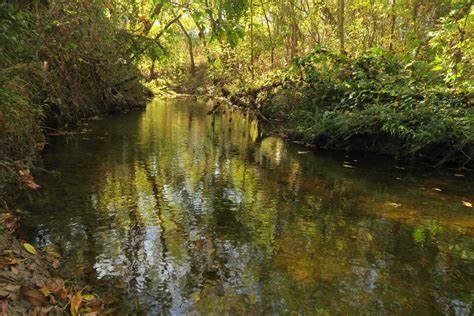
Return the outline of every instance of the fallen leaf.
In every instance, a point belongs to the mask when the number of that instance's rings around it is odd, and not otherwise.
[[[53,267],[53,268],[57,269],[60,265],[60,264],[59,260],[52,256],[47,256],[47,261],[50,262]]]
[[[434,188],[433,190],[438,192],[442,192],[442,190],[438,188]]]
[[[67,289],[63,287],[58,294],[58,299],[61,300],[65,300],[67,298],[68,294],[68,293]]]
[[[14,215],[10,213],[4,213],[6,214],[2,214],[0,220],[3,221],[4,224],[8,231],[12,232],[16,230],[18,221],[18,218]]]
[[[40,188],[40,186],[34,182],[33,177],[31,174],[29,169],[21,169],[23,170],[19,170],[19,175],[22,182],[24,186],[30,189],[36,190],[36,189]]]
[[[61,256],[61,254],[59,252],[54,246],[49,245],[44,248],[44,251],[49,255],[56,258],[60,258]]]
[[[0,256],[0,269],[5,268],[3,267],[13,265],[17,264],[17,261],[13,258],[2,256]]]
[[[347,164],[344,164],[343,167],[353,169],[355,169],[355,167]]]
[[[467,207],[472,208],[473,206],[473,204],[469,202],[465,201],[462,201],[462,204]]]
[[[36,289],[34,289],[26,287],[21,287],[20,290],[20,294],[23,299],[30,305],[32,306],[39,307],[44,306],[47,302],[47,300],[43,293]]]
[[[46,282],[46,286],[52,293],[57,294],[61,292],[61,291],[64,287],[64,281],[63,281],[59,279],[54,279],[56,280],[49,280]]]
[[[13,274],[18,275],[20,271],[14,267],[11,267],[10,269]]]
[[[401,206],[402,204],[391,202],[386,202],[385,204],[392,207],[397,208]]]
[[[37,253],[36,249],[32,245],[28,243],[24,243],[23,246],[30,254],[37,255]]]
[[[0,315],[9,315],[9,308],[8,301],[2,301],[1,307],[1,311]]]
[[[70,305],[70,311],[72,316],[74,316],[78,315],[78,313],[80,306],[82,302],[82,296],[80,292],[78,292],[71,298]]]
[[[51,294],[51,292],[48,287],[42,287],[40,290],[41,293],[46,297],[50,296]]]
[[[88,301],[92,301],[96,299],[96,297],[92,294],[87,294],[82,296],[83,300]]]
[[[7,287],[0,288],[0,299],[8,299],[11,301],[16,301],[18,298],[20,285],[9,285],[11,286]],[[0,283],[0,287],[2,286]]]

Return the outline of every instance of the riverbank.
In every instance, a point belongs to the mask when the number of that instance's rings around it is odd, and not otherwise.
[[[228,95],[231,104],[255,110],[261,119],[268,122],[274,132],[287,139],[321,148],[374,153],[392,156],[401,160],[424,161],[438,167],[474,168],[474,111],[472,106],[473,88],[467,83],[463,86],[446,86],[429,64],[417,63],[405,64],[391,54],[380,50],[373,50],[358,58],[349,58],[320,49],[304,57],[296,59],[291,65],[241,92]]]
[[[96,315],[105,308],[106,300],[100,300],[98,296],[92,293],[88,287],[65,279],[60,275],[60,253],[54,248],[39,250],[26,241],[16,239],[14,235],[18,222],[18,217],[13,213],[0,209],[0,315],[62,315],[67,314],[76,315],[80,312],[86,315]]]
[[[48,141],[47,134],[57,134],[85,119],[100,114],[121,113],[145,106],[151,94],[142,84],[142,76],[137,60],[132,58],[134,52],[129,48],[137,43],[120,22],[107,15],[100,3],[88,4],[81,2],[68,2],[27,5],[19,2],[15,5],[0,4],[0,23],[3,27],[0,36],[0,201],[8,199],[7,191],[25,187],[29,189],[38,188],[33,178],[35,163],[39,153]]]

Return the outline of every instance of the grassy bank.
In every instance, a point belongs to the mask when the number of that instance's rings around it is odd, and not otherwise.
[[[16,5],[0,4],[0,192],[4,192],[7,183],[21,183],[29,185],[28,169],[45,143],[45,134],[99,113],[123,112],[145,104],[146,92],[140,82],[141,75],[136,64],[132,58],[135,41],[122,26],[120,20],[111,18],[110,13],[104,6],[94,2],[51,2],[46,5],[39,1],[35,1],[30,5],[19,5],[20,1]]]
[[[382,153],[408,160],[424,160],[439,166],[447,164],[466,167],[471,164],[474,153],[474,110],[472,106],[473,89],[472,82],[468,80],[459,85],[447,85],[431,64],[422,62],[405,62],[393,54],[375,48],[356,58],[350,58],[321,48],[304,57],[295,59],[290,66],[268,77],[255,86],[231,97],[234,104],[257,108],[261,116],[271,121],[277,132],[291,139],[320,147]]]

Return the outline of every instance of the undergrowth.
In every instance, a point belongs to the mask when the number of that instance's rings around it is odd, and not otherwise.
[[[45,133],[99,113],[122,112],[145,104],[146,91],[140,82],[141,76],[137,66],[130,58],[134,43],[126,31],[120,27],[119,21],[115,21],[108,17],[104,7],[94,3],[74,2],[51,2],[50,4],[31,7],[16,7],[5,4],[0,5],[0,192],[4,192],[6,183],[18,180],[19,165],[28,168],[45,142]]]
[[[358,58],[350,58],[333,52],[324,48],[318,48],[309,55],[295,59],[286,69],[272,74],[250,90],[256,91],[254,103],[258,108],[263,117],[273,120],[277,130],[292,139],[331,148],[381,152],[407,159],[423,159],[442,164],[456,160],[458,164],[465,165],[469,163],[474,154],[474,110],[472,106],[473,86],[469,80],[458,86],[447,86],[439,74],[433,71],[430,64],[420,61],[414,62],[404,61],[395,55],[379,49],[373,49]]]

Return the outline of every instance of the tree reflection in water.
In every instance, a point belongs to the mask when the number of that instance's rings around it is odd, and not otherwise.
[[[120,309],[125,312],[223,314],[285,313],[295,312],[301,314],[326,313],[402,314],[427,313],[468,314],[473,312],[474,215],[459,203],[463,198],[474,195],[473,180],[451,178],[442,174],[426,176],[419,172],[394,169],[384,158],[353,158],[338,154],[307,154],[275,137],[263,137],[257,123],[251,117],[229,112],[219,116],[206,116],[206,106],[188,101],[154,101],[145,112],[110,118],[89,124],[92,131],[85,138],[77,137],[73,143],[55,139],[44,155],[44,167],[59,174],[44,173],[37,178],[44,188],[34,201],[23,206],[33,213],[25,217],[20,234],[34,240],[39,248],[52,243],[62,249],[66,269],[72,276],[86,278],[105,292],[113,291],[120,297]],[[357,168],[351,169],[342,167],[348,160]],[[432,190],[442,185],[445,193]]]

